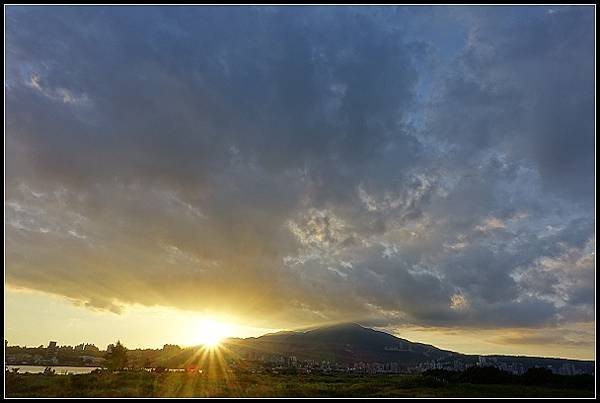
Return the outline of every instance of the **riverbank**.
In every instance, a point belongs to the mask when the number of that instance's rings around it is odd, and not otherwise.
[[[46,368],[50,368],[54,370],[56,375],[71,374],[85,374],[90,373],[95,370],[101,368],[97,366],[81,366],[59,365],[24,365],[12,364],[10,365],[5,365],[5,368],[8,368],[9,371],[13,371],[18,369],[18,373],[40,374],[45,372]]]

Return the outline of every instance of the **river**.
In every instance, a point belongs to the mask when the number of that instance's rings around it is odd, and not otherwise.
[[[11,372],[13,368],[19,368],[19,373],[43,373],[46,367],[50,367],[55,370],[56,375],[77,374],[87,374],[100,367],[89,367],[67,366],[46,366],[24,365],[7,365],[4,367],[8,367]]]

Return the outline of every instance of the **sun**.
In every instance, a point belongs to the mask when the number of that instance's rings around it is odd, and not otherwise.
[[[195,331],[195,337],[197,342],[207,348],[217,348],[223,339],[230,336],[230,330],[228,325],[209,319],[203,319],[198,324]]]
[[[206,347],[213,348],[219,345],[219,344],[222,339],[222,337],[216,334],[212,334],[208,333],[200,337],[200,342]]]

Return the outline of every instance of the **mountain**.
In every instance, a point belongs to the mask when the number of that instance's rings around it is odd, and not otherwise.
[[[325,360],[339,363],[372,362],[399,362],[405,365],[413,365],[423,362],[448,358],[459,354],[437,348],[433,346],[409,341],[387,333],[364,327],[356,323],[327,326],[304,331],[291,331],[269,334],[255,338],[239,339],[229,339],[225,344],[230,348],[240,354],[270,355],[277,354],[287,356],[295,356],[300,360]]]
[[[300,331],[285,331],[263,335],[255,338],[237,339],[228,339],[222,343],[228,351],[241,357],[269,361],[295,356],[298,361],[313,360],[318,363],[325,361],[341,364],[370,363],[397,363],[399,369],[416,368],[441,368],[461,370],[474,365],[494,366],[515,373],[523,373],[527,368],[538,367],[548,368],[555,372],[569,375],[581,373],[593,374],[595,370],[595,361],[590,361],[537,357],[492,355],[488,356],[468,355],[440,349],[431,345],[412,342],[387,333],[364,327],[355,323],[349,323],[322,327]]]

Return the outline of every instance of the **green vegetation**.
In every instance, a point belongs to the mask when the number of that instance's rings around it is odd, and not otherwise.
[[[508,384],[471,383],[446,379],[438,373],[412,376],[405,375],[307,374],[260,374],[227,372],[219,373],[151,372],[141,370],[124,372],[98,371],[90,374],[76,375],[28,374],[6,373],[6,392],[8,397],[590,397],[594,397],[593,377],[584,383],[567,386]]]
[[[120,341],[117,341],[116,345],[111,345],[110,350],[106,352],[105,359],[105,365],[107,369],[114,370],[120,370],[127,367],[128,362],[127,355],[127,349],[122,345]]]

